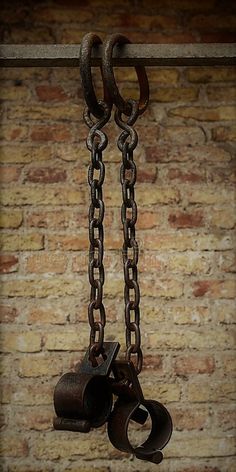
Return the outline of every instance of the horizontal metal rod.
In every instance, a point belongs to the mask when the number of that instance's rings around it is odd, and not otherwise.
[[[150,66],[183,66],[224,65],[231,65],[236,63],[236,43],[212,44],[130,44],[114,47],[113,62],[113,66],[135,66],[139,65]],[[79,67],[80,45],[52,45],[0,45],[0,67]],[[99,46],[93,49],[92,62],[93,67],[101,64],[102,47]]]

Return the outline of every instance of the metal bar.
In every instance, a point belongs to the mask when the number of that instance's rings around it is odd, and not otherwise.
[[[114,50],[113,66],[135,66],[139,65],[150,66],[184,66],[223,65],[231,65],[236,63],[236,43],[209,44],[129,44],[121,46],[117,46]],[[5,67],[79,67],[80,45],[53,45],[0,45],[0,66]],[[92,61],[92,66],[100,66],[102,49],[100,46],[94,49]]]

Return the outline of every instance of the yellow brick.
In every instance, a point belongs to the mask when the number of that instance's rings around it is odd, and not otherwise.
[[[192,382],[187,385],[187,397],[190,402],[223,402],[236,399],[235,388],[235,381],[224,380],[221,382],[216,382],[212,384],[208,382],[204,383],[203,382],[199,383],[194,383]]]
[[[21,357],[19,361],[19,377],[32,377],[49,376],[53,376],[58,375],[62,373],[62,360],[57,357],[45,357],[45,353],[44,356],[29,356]]]
[[[4,87],[0,87],[0,99],[3,100],[12,100],[16,102],[22,100],[26,101],[29,96],[29,90],[26,86],[20,85],[22,86],[11,85],[5,84],[5,86]]]
[[[35,466],[35,464],[31,465],[28,462],[26,465],[26,462],[23,466],[19,464],[13,464],[9,465],[9,472],[53,472],[53,469],[49,466],[39,466],[41,465]]]
[[[74,351],[78,351],[83,350],[88,343],[89,334],[87,326],[85,327],[83,332],[81,328],[78,336],[78,328],[76,325],[72,328],[65,327],[60,330],[58,329],[45,335],[44,340],[45,348],[49,350],[61,351],[65,351],[69,350]]]
[[[27,138],[28,131],[28,127],[17,124],[12,125],[8,124],[9,125],[2,125],[0,131],[0,139],[3,140],[12,141],[10,142],[17,141],[21,141],[26,138]]]
[[[11,457],[20,458],[28,455],[28,446],[27,441],[21,438],[16,434],[15,436],[11,435],[10,436],[9,433],[7,434],[2,435],[1,440],[0,455],[3,457]]]
[[[186,72],[188,80],[191,82],[221,82],[232,81],[236,80],[236,72],[234,67],[198,67],[194,68],[188,68]]]
[[[212,318],[217,320],[219,322],[217,323],[228,324],[234,324],[235,322],[235,301],[233,300],[217,300],[217,304],[214,306],[213,304],[212,311]]]
[[[236,221],[236,214],[234,206],[234,204],[232,208],[228,207],[226,207],[222,209],[217,209],[219,210],[213,209],[210,213],[209,211],[208,217],[211,225],[216,227],[218,228],[231,229],[235,227]]]
[[[183,293],[183,283],[177,279],[164,279],[160,277],[155,277],[155,280],[146,278],[142,281],[141,286],[142,293],[147,296],[154,297],[161,297],[172,298],[181,297]]]
[[[49,68],[37,67],[21,67],[11,68],[3,67],[0,72],[0,76],[1,80],[35,80],[37,79],[46,80],[48,79],[50,74],[51,74],[51,70]],[[16,13],[15,11],[13,13],[14,21],[15,23],[15,17]],[[9,9],[7,9],[8,14],[9,13]],[[77,67],[76,70],[77,72]]]
[[[179,200],[179,192],[177,189],[173,188],[155,186],[155,189],[150,189],[150,186],[146,184],[139,184],[137,187],[137,201],[139,198],[143,205],[148,205],[162,203],[166,204],[180,201]],[[105,192],[106,206],[119,206],[121,203],[121,193],[119,188],[115,188],[111,187],[113,188],[108,188]]]
[[[124,283],[123,279],[115,274],[111,274],[113,275],[108,274],[107,277],[104,292],[107,295],[105,296],[111,297],[122,296],[124,288]]]
[[[167,142],[170,143],[170,142],[181,145],[192,145],[190,146],[205,144],[205,135],[202,129],[199,127],[193,126],[195,127],[187,126],[189,127],[183,126],[171,126],[163,128],[162,133],[162,139]]]
[[[91,468],[91,466],[77,466],[73,467],[73,465],[71,469],[71,467],[65,469],[64,472],[110,472],[110,470],[111,470],[109,466],[108,467],[104,466],[96,466]]]
[[[20,186],[14,186],[9,193],[9,189],[2,189],[1,200],[3,205],[48,205],[53,204],[57,205],[76,204],[84,204],[84,194],[82,191],[75,188],[63,186],[64,187],[58,187],[48,188],[47,190],[43,187],[37,187],[34,185],[30,186],[24,185]]]
[[[195,331],[191,330],[180,331],[164,332],[159,331],[154,333],[150,333],[148,337],[149,343],[150,348],[170,348],[174,349],[187,348],[195,349],[214,348],[221,346],[221,348],[230,348],[234,346],[235,341],[234,337],[234,333],[230,330],[230,331],[220,329],[216,330],[206,329],[202,330]]]
[[[149,68],[148,71],[148,75],[149,81],[158,83],[159,84],[165,84],[163,85],[169,84],[173,85],[177,84],[179,77],[179,71],[173,68],[170,69],[166,68],[162,69],[158,67],[154,67],[156,68]],[[132,70],[132,72],[132,80],[136,81],[137,80],[133,72]],[[122,76],[122,72],[120,69],[120,76]],[[127,80],[131,80],[131,79],[127,79]]]
[[[22,225],[21,224],[23,219],[23,215],[22,211],[18,210],[14,210],[8,211],[5,210],[0,212],[0,227],[3,228],[17,228]]]
[[[35,104],[34,105],[30,104],[27,106],[17,106],[8,109],[8,113],[7,114],[9,119],[32,120],[44,120],[63,121],[67,120],[80,121],[83,113],[83,106],[81,105],[70,103],[70,106],[66,105],[60,106],[61,105],[55,106],[43,106]]]
[[[236,97],[236,94],[235,87],[225,86],[221,87],[217,86],[211,86],[207,87],[207,95],[209,99],[210,100],[220,102],[231,101],[235,101]]]
[[[225,374],[234,376],[236,373],[236,358],[233,351],[233,353],[220,353],[220,359],[218,367],[221,369],[222,369],[222,374],[225,375]]]
[[[30,233],[26,234],[2,234],[0,238],[1,248],[2,250],[7,251],[19,251],[34,250],[38,250],[43,249],[44,246],[44,242],[43,235],[35,233]]]
[[[31,147],[21,146],[3,146],[0,152],[0,162],[5,163],[27,163],[37,161],[42,161],[50,159],[52,154],[52,151],[50,147],[46,146]]]
[[[212,262],[210,258],[199,253],[193,252],[189,252],[182,254],[170,254],[166,263],[168,270],[175,273],[182,273],[186,274],[197,273],[208,273],[210,269]]]
[[[30,332],[21,333],[9,332],[3,332],[1,340],[1,348],[3,352],[12,352],[16,351],[25,352],[37,352],[41,350],[41,335],[38,333]]]
[[[177,88],[156,88],[152,91],[150,95],[150,99],[159,102],[172,102],[176,101],[181,102],[186,102],[193,101],[197,100],[198,96],[198,89],[194,88],[186,87],[179,88],[181,87]]]
[[[57,8],[49,7],[42,7],[38,9],[33,11],[32,16],[34,21],[44,22],[48,23],[49,22],[64,23],[77,22],[81,23],[89,21],[93,19],[93,13],[88,9],[78,8],[68,5],[68,7],[61,7],[57,5]]]
[[[67,295],[75,295],[82,290],[83,286],[82,281],[74,278],[72,279],[57,278],[53,277],[54,278],[42,279],[32,279],[10,280],[5,282],[2,287],[2,296],[11,297],[29,297],[44,298],[50,296],[55,297],[59,297]]]
[[[167,310],[166,306],[165,308],[158,306],[153,306],[153,304],[150,306],[145,303],[145,306],[144,306],[142,311],[143,315],[143,319],[142,323],[152,324],[156,322],[159,323],[160,321],[164,321],[167,317]]]
[[[180,386],[176,384],[172,383],[165,383],[151,382],[147,380],[149,380],[147,377],[146,381],[143,386],[143,392],[146,399],[156,399],[156,400],[164,403],[166,402],[179,401],[180,399],[180,392],[181,394]]]
[[[198,203],[208,205],[214,204],[219,205],[235,205],[235,194],[234,190],[229,188],[227,189],[221,189],[220,193],[216,187],[212,187],[205,188],[194,186],[194,187],[186,189],[182,192],[189,204]]]
[[[195,119],[201,121],[215,121],[232,120],[236,120],[236,112],[235,107],[231,106],[220,106],[211,108],[205,107],[178,107],[169,111],[169,116],[179,116],[185,118],[190,118]]]
[[[63,254],[56,254],[53,252],[49,252],[45,253],[41,253],[36,255],[30,255],[27,259],[26,264],[26,268],[27,272],[34,273],[61,273],[65,272],[67,264],[67,260],[66,256],[62,253]]]
[[[33,411],[31,406],[28,410],[25,406],[23,415],[22,412],[18,412],[14,415],[14,419],[15,423],[20,429],[27,430],[35,430],[40,431],[50,429],[52,429],[52,421],[54,414],[53,407],[49,408],[44,406],[43,408],[39,407],[39,408],[33,407]],[[34,471],[38,472],[38,469],[29,469],[27,468],[21,471],[24,472],[34,472]],[[16,472],[20,472],[18,468]],[[46,470],[44,469],[41,471],[43,472]],[[15,469],[11,470],[12,472]]]
[[[226,250],[234,248],[234,237],[231,235],[213,234],[198,234],[194,233],[190,234],[180,233],[182,232],[168,233],[160,233],[149,231],[150,232],[143,237],[143,243],[146,249],[157,250],[167,250],[174,249],[179,251],[192,250]]]
[[[53,393],[54,388],[56,383],[54,378],[50,386],[48,382],[39,381],[38,382],[36,378],[32,383],[32,379],[28,379],[28,381],[21,379],[21,382],[19,381],[12,386],[12,403],[16,405],[27,405],[35,407],[35,405],[52,405]]]
[[[87,166],[89,162],[90,158],[90,156],[89,152],[85,147],[71,145],[67,144],[63,144],[59,145],[55,145],[55,156],[60,159],[67,162],[71,162],[75,161],[80,163],[80,165]],[[82,174],[86,172],[87,171],[87,167],[85,167],[81,169]],[[85,180],[82,182],[86,182],[86,178]]]
[[[211,314],[210,309],[206,306],[202,305],[198,306],[180,305],[176,305],[168,310],[168,312],[173,319],[176,324],[184,324],[182,325],[189,324],[204,324],[211,321]]]
[[[231,456],[234,452],[234,437],[215,437],[202,432],[198,432],[198,435],[191,438],[189,434],[187,438],[174,438],[176,439],[170,442],[166,449],[166,457],[212,457]]]
[[[106,459],[112,454],[114,450],[111,444],[100,434],[99,436],[92,433],[90,433],[89,442],[86,436],[81,435],[80,441],[72,435],[68,434],[59,433],[57,437],[55,436],[50,438],[46,436],[41,438],[39,437],[34,443],[32,448],[33,456],[39,459],[56,460],[76,456],[86,456],[90,458],[90,460],[97,459]]]

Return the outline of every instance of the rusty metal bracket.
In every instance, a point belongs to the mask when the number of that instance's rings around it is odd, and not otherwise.
[[[127,44],[121,45],[115,48],[112,60],[113,66],[192,66],[223,65],[228,66],[236,63],[236,43],[216,43],[200,44]],[[0,67],[78,67],[80,64],[80,45],[62,45],[58,44],[44,45],[34,45],[0,44]],[[91,66],[101,66],[102,51],[102,47],[100,46],[93,50],[91,61]]]

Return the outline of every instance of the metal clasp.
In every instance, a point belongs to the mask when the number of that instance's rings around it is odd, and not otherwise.
[[[138,379],[133,363],[128,361],[115,361],[113,365],[114,378],[112,386],[112,390],[118,397],[113,410],[108,420],[108,432],[109,438],[114,447],[125,452],[131,452],[139,459],[149,461],[157,464],[161,462],[163,458],[162,450],[168,442],[172,433],[172,421],[169,413],[165,407],[160,403],[154,400],[145,400]],[[152,422],[150,434],[143,444],[137,447],[133,447],[129,440],[128,433],[129,424],[131,420],[144,424],[148,416],[149,413]]]
[[[107,420],[112,408],[113,395],[109,376],[111,370],[111,366],[118,352],[120,345],[116,342],[105,342],[103,345],[102,362],[96,366],[93,366],[89,358],[90,352],[89,347],[81,364],[76,367],[77,372],[72,372],[64,374],[56,385],[54,393],[54,406],[56,414],[53,423],[55,429],[60,430],[80,431],[85,433],[90,431],[92,427],[96,428],[104,424]]]

